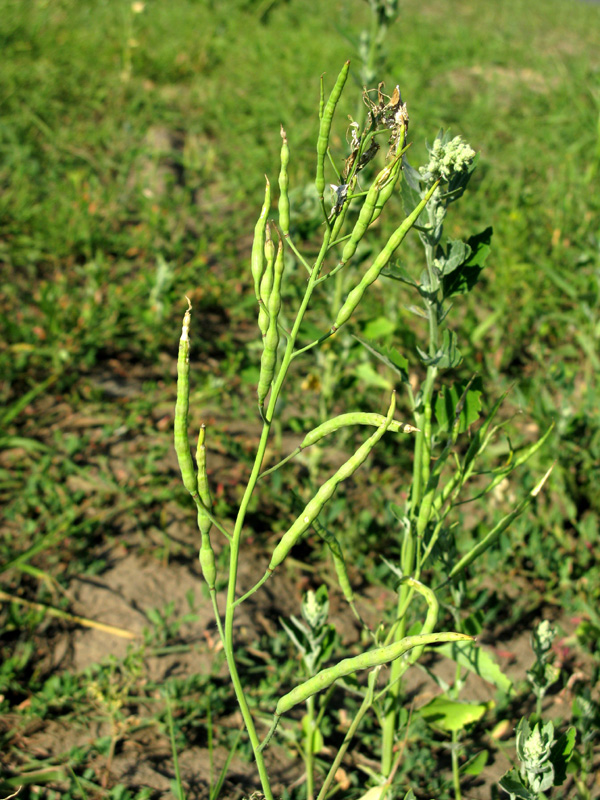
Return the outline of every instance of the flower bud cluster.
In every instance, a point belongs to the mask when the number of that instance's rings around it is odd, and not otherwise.
[[[428,164],[419,168],[421,174],[425,181],[431,182],[440,178],[444,181],[449,181],[453,175],[466,171],[477,153],[459,136],[457,136],[445,144],[442,138],[437,138],[429,150],[430,158]]]

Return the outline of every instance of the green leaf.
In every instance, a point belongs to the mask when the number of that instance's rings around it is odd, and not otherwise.
[[[426,366],[436,366],[439,368],[453,368],[459,365],[462,360],[462,356],[456,344],[457,338],[453,331],[445,329],[443,333],[442,345],[432,357],[417,346],[417,350],[422,362]]]
[[[552,746],[550,759],[554,767],[555,772],[554,785],[560,787],[566,778],[567,772],[567,766],[572,754],[576,739],[576,730],[572,725]]]
[[[482,271],[490,251],[490,245],[493,229],[489,227],[480,233],[468,239],[467,244],[471,251],[469,257],[452,271],[450,275],[445,275],[442,280],[443,296],[446,298],[470,292],[477,282]]]
[[[381,271],[380,275],[391,278],[417,288],[419,286],[407,270],[403,266],[398,263],[390,264]]]
[[[420,709],[418,713],[430,726],[449,732],[462,730],[468,725],[477,721],[483,717],[487,710],[493,706],[493,702],[476,704],[466,703],[451,700],[443,696],[434,699]]]
[[[489,755],[489,751],[483,750],[470,759],[463,765],[459,769],[460,774],[465,774],[473,776],[478,776],[484,768],[487,763]]]
[[[438,257],[442,276],[446,276],[452,273],[458,267],[465,263],[471,253],[471,247],[466,243],[460,240],[449,240],[448,245],[448,251],[445,255],[442,251]]]
[[[363,384],[368,387],[376,387],[385,390],[386,392],[393,388],[393,384],[383,375],[376,371],[371,362],[366,362],[358,365],[354,370],[354,377]]]
[[[368,339],[375,339],[384,337],[394,332],[396,327],[395,323],[386,317],[380,316],[370,321],[365,327],[362,334]]]
[[[456,662],[460,666],[469,670],[508,695],[512,695],[514,691],[512,682],[502,671],[490,653],[474,643],[466,642],[448,643],[436,648],[437,652]]]
[[[387,366],[396,372],[404,383],[408,383],[408,360],[395,348],[382,346],[374,342],[354,334],[355,339]]]
[[[464,381],[443,387],[439,393],[435,402],[435,413],[440,431],[450,432],[455,419],[457,407],[469,382]],[[460,416],[460,426],[459,430],[462,434],[475,422],[479,419],[482,407],[481,400],[483,389],[482,379],[478,377],[473,380],[470,387],[465,396],[462,410]]]
[[[512,769],[502,777],[499,782],[500,787],[510,794],[512,799],[514,797],[522,800],[537,800],[536,796],[527,789],[522,783],[515,769]]]

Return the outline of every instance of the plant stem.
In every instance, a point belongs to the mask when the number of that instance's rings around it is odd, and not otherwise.
[[[261,783],[266,800],[274,800],[271,789],[260,744],[237,669],[234,652],[233,628],[235,607],[238,565],[242,532],[248,506],[258,479],[267,445],[275,407],[290,364],[296,339],[316,282],[328,246],[331,233],[329,226],[325,233],[321,250],[310,275],[304,297],[298,310],[295,322],[288,339],[280,368],[272,387],[254,463],[238,512],[230,545],[230,557],[223,644],[232,683],[253,750]]]
[[[314,736],[315,730],[314,695],[306,701],[308,722],[305,741],[305,752],[304,757],[306,773],[306,800],[313,800],[314,796]]]
[[[452,741],[451,754],[452,766],[453,784],[455,796],[455,800],[462,800],[462,796],[460,784],[459,759],[458,741],[459,731],[454,730],[452,733]]]

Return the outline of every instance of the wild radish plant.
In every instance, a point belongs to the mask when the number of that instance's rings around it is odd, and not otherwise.
[[[304,730],[308,798],[314,797],[314,746],[320,741],[319,720],[335,682],[367,670],[366,688],[358,689],[363,701],[320,788],[318,798],[323,800],[365,714],[374,708],[382,724],[382,774],[373,778],[382,788],[381,798],[390,788],[399,763],[393,752],[399,732],[398,714],[402,704],[401,678],[428,646],[444,645],[451,657],[473,669],[480,661],[473,653],[473,637],[466,631],[437,632],[439,609],[437,591],[424,580],[424,565],[444,548],[450,553],[451,534],[445,521],[460,492],[474,474],[476,461],[502,425],[491,426],[500,402],[472,438],[464,456],[454,452],[457,439],[479,416],[478,396],[469,384],[452,386],[443,396],[433,394],[440,371],[456,367],[460,361],[455,336],[446,323],[451,298],[472,289],[489,249],[490,229],[466,242],[442,240],[443,222],[449,205],[462,195],[476,163],[475,152],[458,137],[438,136],[431,148],[429,161],[417,172],[406,161],[409,116],[397,86],[389,97],[380,86],[363,94],[367,112],[363,124],[350,122],[349,151],[344,160],[331,151],[331,125],[349,73],[349,61],[343,67],[327,100],[321,81],[315,184],[322,216],[322,240],[315,259],[307,259],[290,233],[289,142],[283,127],[278,182],[277,223],[271,219],[272,189],[267,179],[264,200],[256,225],[250,267],[263,346],[257,390],[257,413],[263,426],[249,478],[231,531],[214,516],[206,469],[206,429],[202,424],[194,465],[188,440],[189,365],[191,305],[185,313],[179,350],[175,445],[183,480],[196,505],[201,539],[200,562],[209,591],[232,682],[255,758],[263,793],[270,800],[273,796],[263,753],[281,718],[301,705],[306,707]],[[309,530],[314,530],[330,548],[342,592],[355,610],[354,598],[343,556],[343,542],[318,519],[338,488],[361,467],[384,436],[415,433],[412,485],[406,509],[393,508],[402,530],[401,560],[395,567],[399,600],[391,623],[370,632],[371,648],[326,667],[332,649],[322,643],[328,629],[316,599],[305,600],[304,622],[287,626],[303,653],[304,679],[277,701],[271,729],[260,738],[235,658],[234,621],[238,608],[265,583]],[[413,418],[410,423],[396,421],[396,391],[383,414],[354,409],[326,421],[308,433],[295,451],[273,467],[263,463],[291,363],[331,338],[335,344],[372,285],[383,275],[407,285],[421,300],[419,314],[428,324],[428,342],[416,355],[427,372],[419,388],[408,380],[408,360],[396,350],[386,350],[371,341],[363,344],[393,371],[407,398]],[[348,426],[365,426],[373,431],[335,473],[324,480],[275,545],[263,576],[240,597],[237,577],[247,511],[258,484],[302,450]],[[400,184],[406,214],[360,274],[352,272],[352,259]],[[351,290],[339,302],[321,336],[307,342],[302,327],[314,296],[343,271]],[[455,553],[444,578],[449,588],[462,578],[466,568],[486,549],[538,493],[541,484],[467,553]],[[398,249],[411,229],[416,228],[425,246],[425,272],[415,277],[394,260]],[[229,553],[226,597],[221,608],[217,600],[215,560],[211,540],[215,528],[224,539]],[[515,455],[508,466],[495,471],[481,495],[485,495],[537,449],[539,443]],[[282,308],[286,281],[293,281],[301,294],[297,308],[284,308],[292,326],[284,326]],[[420,597],[427,609],[422,621],[408,629],[408,611]],[[365,190],[360,182],[372,169],[382,142],[387,153]],[[387,665],[391,666],[387,682],[379,686],[378,681]],[[454,471],[442,480],[442,468],[448,463]]]

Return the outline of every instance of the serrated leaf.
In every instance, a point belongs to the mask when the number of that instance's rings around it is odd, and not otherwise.
[[[470,759],[463,765],[459,769],[460,774],[465,774],[473,776],[478,776],[484,768],[487,763],[490,751],[484,750],[479,753]]]
[[[460,666],[467,669],[493,685],[508,695],[514,694],[512,681],[504,674],[490,653],[474,643],[466,642],[448,643],[436,648],[437,652],[456,662]]]
[[[519,800],[536,800],[536,796],[523,785],[516,770],[512,769],[501,778],[499,782],[500,787],[510,794],[513,797],[519,798]]]
[[[404,383],[408,383],[408,360],[395,348],[382,346],[374,342],[354,334],[354,338],[381,361],[396,372]]]
[[[448,732],[462,730],[468,725],[477,721],[483,717],[486,712],[493,704],[489,703],[472,704],[451,700],[446,697],[441,696],[434,699],[418,710],[418,714],[431,726]]]
[[[457,382],[451,386],[446,386],[441,389],[435,402],[435,413],[440,431],[449,432],[454,422],[457,407],[467,386],[467,382]],[[483,387],[482,379],[478,377],[473,380],[470,387],[465,396],[461,413],[459,430],[461,433],[479,419],[482,407],[481,398]]]

